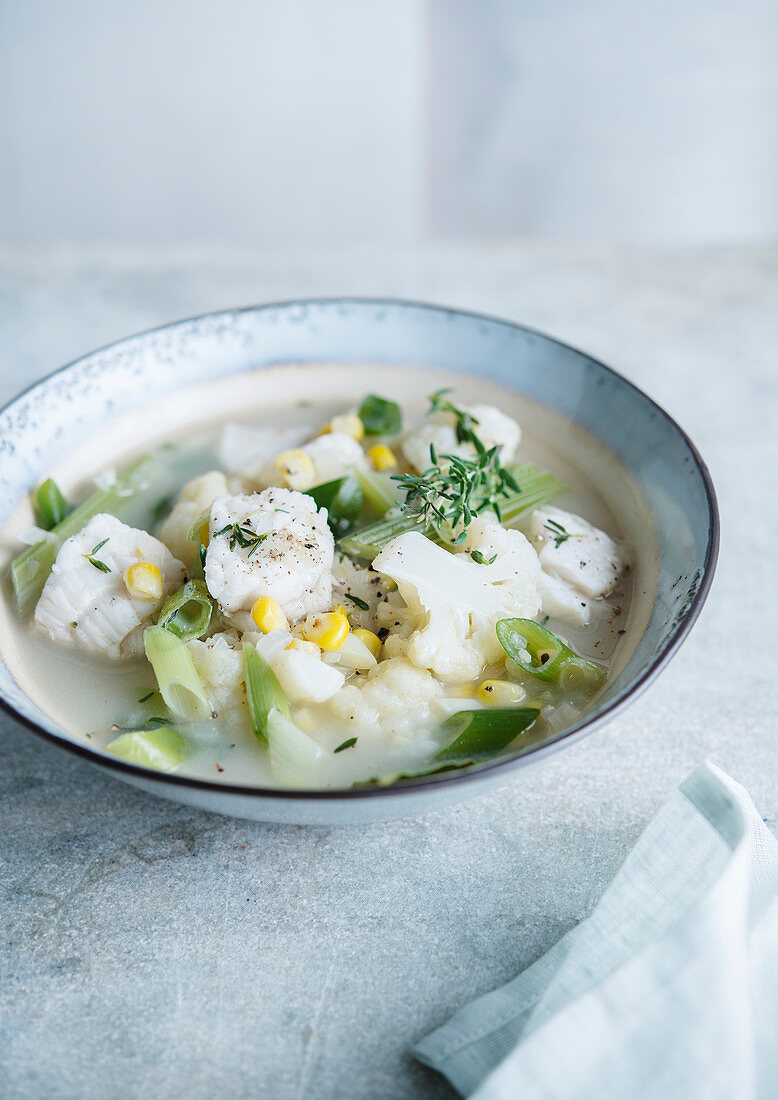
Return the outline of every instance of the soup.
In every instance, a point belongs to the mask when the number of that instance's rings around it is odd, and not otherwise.
[[[635,645],[650,610],[654,567],[650,529],[640,497],[615,457],[571,423],[517,395],[478,380],[426,370],[285,365],[185,391],[173,408],[121,419],[69,457],[34,494],[38,520],[25,500],[3,536],[17,606],[5,608],[6,657],[20,684],[73,738],[147,767],[242,785],[326,788],[393,782],[470,766],[558,735],[592,707]]]

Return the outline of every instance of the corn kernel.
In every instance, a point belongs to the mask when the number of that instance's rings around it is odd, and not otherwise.
[[[252,617],[255,624],[263,633],[267,634],[274,630],[289,630],[289,624],[286,616],[278,601],[272,597],[263,596],[257,599],[252,608]]]
[[[382,472],[397,467],[398,463],[397,459],[393,451],[387,445],[379,444],[369,448],[368,454],[372,461],[376,470]]]
[[[506,680],[490,679],[482,682],[477,690],[476,697],[479,702],[488,707],[509,707],[519,705],[526,697],[526,690],[520,685]]]
[[[359,442],[364,438],[364,426],[361,420],[356,414],[350,413],[334,416],[327,426],[328,432],[337,432],[347,434]]]
[[[276,467],[282,474],[287,485],[291,489],[299,491],[305,491],[313,486],[316,480],[316,473],[315,466],[311,458],[302,450],[296,449],[286,451],[279,455],[275,462]]]
[[[354,636],[360,639],[366,646],[372,655],[377,658],[382,647],[382,643],[379,637],[373,632],[364,628],[358,628],[353,631]]]
[[[306,640],[317,643],[323,649],[330,651],[338,650],[343,644],[350,631],[349,620],[341,607],[333,611],[316,617],[303,629],[303,635]]]
[[[319,645],[314,642],[299,638],[295,636],[285,648],[289,650],[296,650],[317,658],[321,658],[321,650]]]
[[[125,585],[130,596],[135,599],[148,600],[160,600],[163,594],[164,586],[162,573],[156,564],[146,561],[130,564],[125,570],[123,576]]]

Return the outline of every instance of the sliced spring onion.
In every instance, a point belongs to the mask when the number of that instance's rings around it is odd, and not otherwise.
[[[154,670],[162,697],[169,709],[182,718],[190,720],[201,720],[211,716],[211,707],[200,678],[185,642],[163,627],[157,625],[147,628],[144,634],[144,643],[146,655]]]
[[[533,724],[541,711],[537,707],[493,709],[487,711],[467,710],[453,715],[444,722],[442,729],[453,737],[435,756],[432,762],[438,766],[460,767],[490,759],[504,749],[520,734],[524,732]]]
[[[544,681],[556,682],[565,663],[575,656],[574,652],[557,636],[544,627],[528,619],[520,618],[499,620],[496,624],[496,633],[502,647],[511,660],[523,670]]]
[[[532,465],[509,467],[510,473],[519,485],[520,489],[499,501],[503,524],[508,525],[536,508],[547,504],[565,490],[566,486],[551,474]],[[353,557],[372,560],[390,540],[400,534],[420,529],[416,516],[403,515],[395,519],[384,520],[357,530],[339,541],[340,549]],[[439,542],[441,537],[431,528],[425,528],[425,534],[434,541]]]
[[[213,604],[203,580],[190,580],[169,596],[163,605],[157,623],[183,640],[198,639],[205,634],[209,626],[213,610]]]
[[[402,494],[397,483],[392,480],[390,475],[360,467],[356,467],[354,472],[362,489],[365,501],[373,508],[378,515],[383,516],[397,503],[398,498],[402,498]]]
[[[243,648],[245,685],[252,725],[256,738],[263,742],[268,743],[268,717],[272,710],[289,719],[290,715],[289,702],[275,674],[267,662],[250,643],[244,643]]]
[[[53,479],[49,478],[40,485],[35,494],[35,507],[41,521],[41,525],[45,530],[50,531],[63,521],[73,508],[66,499]]]
[[[187,532],[187,541],[196,542],[201,542],[201,532],[203,525],[209,522],[210,518],[210,508],[199,514],[191,524]]]
[[[150,484],[155,463],[151,456],[144,456],[127,468],[110,487],[94,493],[72,511],[51,530],[56,539],[42,541],[28,548],[13,561],[10,571],[11,583],[17,608],[21,614],[27,614],[37,601],[53,565],[59,546],[68,538],[78,533],[94,515],[104,512],[119,515],[135,496]]]
[[[601,665],[579,656],[575,656],[566,662],[560,673],[559,680],[560,687],[566,692],[585,691],[592,691],[601,684],[605,677],[606,671]]]
[[[169,727],[124,733],[106,746],[107,750],[120,757],[133,763],[159,771],[171,772],[180,766],[189,749],[189,742],[181,733]]]
[[[325,754],[321,747],[294,724],[287,715],[274,708],[269,713],[267,720],[267,731],[271,769],[277,782],[285,787],[298,788],[314,788],[322,786],[322,764]]]
[[[318,485],[308,490],[306,494],[313,498],[318,508],[326,508],[328,512],[328,523],[335,534],[343,534],[359,516],[363,500],[363,492],[360,481],[350,474]]]
[[[543,626],[528,619],[516,618],[499,620],[496,625],[497,637],[509,658],[524,671],[544,681],[557,682],[568,691],[593,689],[604,679],[605,671],[601,666],[578,655],[560,638]]]
[[[402,430],[402,413],[398,404],[374,394],[370,394],[365,397],[360,406],[358,412],[359,417],[363,424],[366,435],[378,435],[393,436],[399,434]]]

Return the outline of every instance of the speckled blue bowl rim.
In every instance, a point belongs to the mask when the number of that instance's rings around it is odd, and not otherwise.
[[[538,329],[488,314],[406,299],[349,296],[330,298],[293,299],[212,312],[178,320],[122,338],[81,356],[31,384],[0,409],[1,414],[39,386],[95,354],[117,348],[138,338],[166,331],[184,324],[238,314],[300,307],[348,305],[423,309],[477,321],[500,324],[543,339],[582,356],[629,388],[653,409],[683,440],[688,448],[704,486],[708,508],[708,534],[702,574],[695,592],[665,645],[631,687],[591,718],[586,718],[550,741],[537,745],[515,756],[500,758],[494,762],[422,779],[406,780],[402,784],[319,790],[271,788],[223,783],[148,769],[98,752],[46,730],[19,712],[4,698],[0,696],[0,707],[35,734],[99,767],[153,781],[157,780],[174,786],[226,794],[291,801],[338,801],[402,795],[439,787],[465,784],[488,773],[505,773],[523,767],[579,740],[607,722],[633,702],[654,680],[672,658],[688,635],[700,613],[711,588],[718,558],[720,539],[720,518],[716,494],[707,465],[687,433],[659,404],[617,371],[585,352]]]

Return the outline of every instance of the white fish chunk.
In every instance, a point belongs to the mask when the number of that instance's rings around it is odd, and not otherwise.
[[[333,576],[334,540],[327,523],[327,509],[318,510],[312,498],[299,492],[272,487],[259,493],[218,498],[211,507],[210,537],[205,566],[205,581],[210,593],[227,615],[250,610],[260,596],[275,597],[292,623],[310,614],[327,610],[331,604]],[[243,538],[234,538],[235,524],[243,531]]]
[[[625,543],[616,540],[578,515],[554,507],[545,507],[533,512],[530,521],[530,538],[537,551],[544,571],[568,583],[578,592],[590,598],[603,597],[611,593],[630,564],[630,552]]]
[[[111,515],[102,513],[93,517],[79,533],[66,540],[60,548],[34,613],[34,622],[54,640],[74,644],[86,650],[114,658],[133,656],[142,652],[142,633],[168,595],[183,583],[186,570],[182,562],[175,558],[161,541],[144,531],[130,527]],[[158,566],[163,576],[163,596],[158,600],[136,599],[130,596],[122,577],[127,566],[146,560]]]

